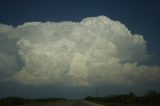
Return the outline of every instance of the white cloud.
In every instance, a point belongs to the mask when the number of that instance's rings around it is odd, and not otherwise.
[[[52,84],[75,85],[84,86],[89,85],[106,84],[110,83],[121,84],[119,83],[127,84],[131,84],[135,83],[140,80],[151,81],[158,80],[160,72],[159,73],[160,67],[151,67],[142,65],[138,66],[137,64],[142,61],[147,60],[149,56],[146,51],[146,41],[144,40],[142,35],[137,34],[133,34],[121,23],[117,21],[114,21],[104,16],[100,16],[98,17],[91,17],[83,19],[81,22],[47,22],[43,23],[39,22],[34,22],[26,23],[22,25],[15,27],[8,28],[7,29],[5,25],[1,25],[0,34],[6,32],[10,39],[16,40],[15,44],[18,51],[18,55],[21,59],[24,65],[21,70],[13,75],[12,79],[18,82],[25,84]]]

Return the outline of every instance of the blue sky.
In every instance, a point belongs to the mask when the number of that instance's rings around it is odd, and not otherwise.
[[[159,4],[160,4],[158,0],[133,0],[131,1],[123,0],[80,0],[35,0],[0,0],[0,24],[11,25],[14,27],[16,27],[23,24],[27,22],[50,22],[55,21],[53,22],[68,21],[79,22],[83,19],[87,17],[96,17],[102,15],[108,17],[113,20],[119,21],[123,24],[130,30],[133,35],[138,34],[143,35],[145,41],[147,41],[147,53],[151,56],[149,60],[140,63],[149,66],[158,66],[159,68],[160,62],[160,47],[159,49],[160,41],[159,43],[160,37],[160,29],[159,31],[160,25],[160,8]],[[0,97],[9,96],[15,96],[38,97],[60,97],[75,98],[79,98],[83,97],[87,95],[95,95],[95,88],[104,89],[99,93],[108,95],[110,92],[115,93],[121,93],[129,91],[142,92],[149,89],[159,89],[158,83],[159,79],[153,82],[145,82],[141,85],[137,84],[135,87],[135,91],[131,86],[123,86],[111,84],[106,85],[103,82],[103,86],[99,85],[92,87],[70,87],[62,85],[25,85],[10,81],[4,82],[6,81],[0,81]],[[18,66],[17,70],[21,69],[25,63],[21,63],[21,59],[17,58]],[[54,96],[50,92],[53,88],[56,92]],[[49,90],[46,94],[40,92]],[[118,86],[120,89],[114,89]],[[0,76],[5,75],[2,71],[2,75]],[[2,51],[2,45],[0,49]],[[0,70],[4,70],[2,67]],[[8,89],[12,87],[12,90]],[[33,94],[34,91],[37,94]],[[14,71],[13,73],[18,71]],[[31,91],[31,95],[29,95]],[[17,90],[14,89],[19,89]]]

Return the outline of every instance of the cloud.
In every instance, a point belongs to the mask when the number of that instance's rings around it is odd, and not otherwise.
[[[0,80],[3,80],[4,78],[12,76],[14,73],[15,75],[15,71],[16,73],[18,69],[17,59],[16,54],[17,56],[17,51],[16,42],[18,41],[11,37],[11,36],[13,33],[14,28],[12,26],[0,24]]]
[[[6,77],[13,75],[15,72],[14,70],[17,70],[16,58],[12,55],[5,54],[1,52],[0,53],[0,80],[1,80]]]
[[[87,86],[100,84],[131,84],[139,82],[148,81],[155,81],[159,80],[160,76],[160,67],[152,66],[140,65],[138,64],[149,59],[146,49],[146,42],[142,35],[136,34],[132,34],[123,24],[118,21],[114,21],[104,16],[97,17],[89,17],[84,19],[80,22],[72,22],[68,21],[60,22],[28,22],[18,26],[14,28],[13,27],[1,24],[0,27],[0,40],[4,40],[3,36],[7,36],[8,41],[7,43],[3,42],[4,48],[9,47],[8,43],[12,42],[13,47],[16,51],[12,53],[19,58],[23,64],[22,68],[16,72],[10,77],[8,79],[16,81],[23,84],[31,84],[35,85],[44,84],[59,84],[75,86]]]

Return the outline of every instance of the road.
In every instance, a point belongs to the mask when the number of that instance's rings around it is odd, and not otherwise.
[[[78,100],[76,101],[61,101],[50,103],[41,103],[37,104],[39,103],[35,104],[23,105],[16,105],[19,106],[105,106],[103,105],[93,103],[86,101]]]
[[[97,104],[86,101],[76,101],[70,106],[105,106],[103,105]]]

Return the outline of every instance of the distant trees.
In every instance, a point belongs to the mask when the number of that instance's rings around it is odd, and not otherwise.
[[[114,106],[112,105],[119,106],[144,106],[144,105],[147,106],[160,106],[160,93],[159,93],[154,90],[151,90],[147,91],[144,95],[140,96],[136,96],[133,92],[127,93],[129,94],[114,95],[103,97],[98,97],[98,99],[97,101],[97,97],[86,97],[85,100],[94,102],[107,105],[108,106]]]
[[[26,100],[24,98],[16,97],[6,97],[8,98],[4,98],[0,100],[0,106],[1,106],[5,105],[3,106],[8,105],[12,105],[10,104],[14,105],[21,104],[25,104]]]
[[[156,106],[160,106],[160,93],[159,93],[154,90],[150,90],[146,92],[141,98],[143,100],[139,101],[145,104],[148,104]]]
[[[6,98],[0,99],[0,106],[11,106],[16,105],[29,104],[38,103],[49,102],[53,102],[59,100],[67,100],[63,98],[48,98],[42,99],[44,98],[40,99],[28,99],[17,97],[8,97]]]
[[[156,90],[150,90],[146,92],[145,93],[145,94],[141,96],[138,96],[136,95],[132,92],[131,92],[127,94],[113,95],[102,97],[96,96],[98,97],[93,97],[89,96],[83,99],[85,99],[85,100],[97,103],[102,104],[109,106],[160,106],[160,93],[155,91]],[[0,99],[0,106],[9,106],[25,104],[39,103],[48,102],[54,102],[58,100],[67,100],[63,98],[50,98],[34,99],[28,99],[17,97],[8,97],[6,98]]]

